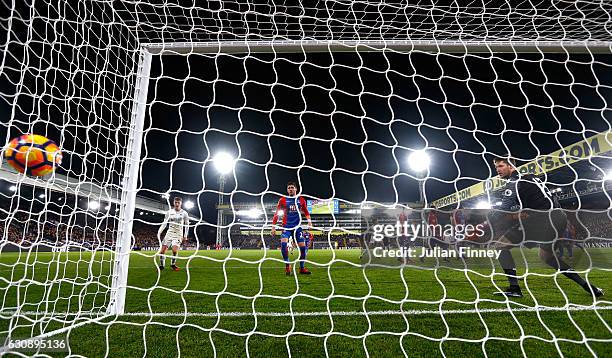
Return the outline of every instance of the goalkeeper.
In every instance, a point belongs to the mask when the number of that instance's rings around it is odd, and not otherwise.
[[[305,199],[297,196],[297,186],[295,182],[288,182],[287,187],[288,196],[280,197],[272,222],[273,227],[271,233],[274,238],[276,231],[276,225],[280,213],[282,213],[282,223],[283,231],[281,235],[281,251],[285,264],[285,271],[286,275],[291,275],[291,266],[289,262],[288,241],[294,237],[298,244],[300,252],[300,267],[299,274],[310,275],[310,271],[304,267],[306,257],[308,248],[308,240],[304,234],[301,225],[301,217],[300,213],[303,213],[308,223],[308,228],[312,229],[312,223]]]
[[[540,248],[539,256],[543,262],[557,270],[561,270],[563,275],[580,285],[583,289],[596,297],[603,296],[603,291],[587,282],[575,272],[563,261],[554,255],[553,244],[558,234],[564,232],[567,224],[567,217],[542,181],[538,178],[531,174],[519,174],[512,159],[500,157],[494,159],[495,168],[500,177],[508,180],[503,191],[502,202],[499,209],[489,215],[489,224],[483,224],[485,231],[493,238],[491,242],[495,249],[502,250],[498,259],[509,281],[509,287],[502,292],[495,292],[496,295],[505,295],[511,297],[523,297],[516,273],[516,266],[510,250],[524,242],[539,244]]]

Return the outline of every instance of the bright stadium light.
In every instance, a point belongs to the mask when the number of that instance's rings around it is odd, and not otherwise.
[[[478,202],[475,207],[477,209],[491,209],[491,205],[488,201],[482,200]]]
[[[109,211],[111,207],[110,205],[106,205],[105,207],[105,211]]]
[[[430,165],[430,157],[424,149],[422,150],[413,151],[408,158],[408,163],[411,170],[416,173],[417,177],[419,180],[419,203],[424,204],[425,198],[424,179],[427,171]]]
[[[42,199],[46,198],[46,195],[45,194],[41,194],[38,196],[41,200]]]
[[[222,175],[228,174],[233,170],[234,166],[234,159],[229,153],[225,152],[219,152],[214,156],[213,161],[215,167],[218,172]]]
[[[188,200],[184,203],[184,207],[188,210],[192,209],[195,205],[193,201],[189,200]]]
[[[256,208],[251,208],[253,209],[248,210],[247,216],[251,218],[256,218],[260,217],[263,213],[260,209]]]
[[[235,158],[230,154],[226,152],[218,152],[213,158],[213,163],[216,169],[220,173],[219,180],[219,188],[218,205],[221,206],[224,204],[224,187],[226,178],[226,175],[233,171],[235,163]],[[224,240],[222,227],[223,225],[223,216],[221,211],[219,209],[217,217],[216,247],[221,247]]]
[[[610,169],[604,177],[603,180],[606,181],[612,181],[612,169]]]
[[[411,153],[408,158],[408,163],[411,169],[417,173],[425,171],[429,168],[430,162],[430,158],[428,154],[427,154],[425,150],[419,150]]]
[[[13,185],[12,184],[9,188],[9,189],[11,192],[15,192],[17,190],[17,186]]]
[[[252,218],[257,218],[264,214],[263,213],[260,209],[256,208],[250,208],[252,209],[244,210],[238,210],[236,213],[237,215],[242,216],[246,216]]]
[[[100,206],[100,204],[99,202],[95,200],[92,200],[88,202],[88,209],[93,210],[98,210]]]

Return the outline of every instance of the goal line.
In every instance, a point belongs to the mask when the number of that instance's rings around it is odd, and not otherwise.
[[[308,317],[331,316],[367,316],[404,315],[408,316],[429,315],[441,315],[491,313],[543,312],[558,311],[566,312],[571,311],[589,311],[612,310],[612,305],[597,305],[583,306],[569,305],[571,306],[551,307],[546,306],[538,307],[522,307],[510,309],[498,308],[469,309],[439,310],[385,310],[362,312],[364,311],[337,311],[289,312],[256,312],[256,317]],[[141,317],[203,317],[207,318],[224,317],[249,317],[254,316],[254,312],[236,312],[125,312],[118,317],[126,316]],[[102,314],[95,312],[65,313],[53,313],[49,315],[40,312],[32,311],[23,312],[13,311],[11,312],[1,312],[0,315],[42,316],[60,317],[77,316],[98,316]],[[112,315],[105,315],[108,317],[115,317]]]

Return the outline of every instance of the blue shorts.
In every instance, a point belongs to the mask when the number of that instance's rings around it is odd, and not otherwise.
[[[302,228],[295,228],[297,229],[284,230],[281,235],[281,239],[289,239],[292,237],[294,237],[298,243],[303,242],[305,241]]]

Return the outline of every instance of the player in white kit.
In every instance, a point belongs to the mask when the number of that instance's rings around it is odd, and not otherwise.
[[[163,270],[165,266],[165,254],[168,247],[172,247],[173,255],[171,261],[171,268],[175,271],[181,270],[176,265],[176,256],[181,245],[185,240],[186,242],[189,229],[189,220],[188,213],[182,209],[182,198],[178,197],[175,197],[173,202],[174,206],[167,211],[164,221],[158,231],[158,239],[160,239],[163,231],[168,225],[168,229],[163,240],[159,256],[159,269]]]

